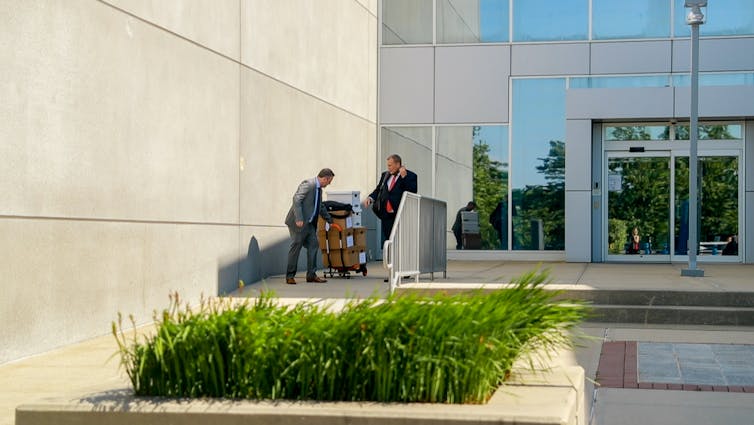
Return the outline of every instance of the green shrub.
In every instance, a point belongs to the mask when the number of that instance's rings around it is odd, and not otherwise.
[[[141,340],[126,338],[122,324],[113,324],[113,332],[118,342],[121,361],[137,395],[147,396],[405,402],[484,403],[504,380],[516,359],[523,355],[572,346],[569,331],[585,317],[586,307],[579,303],[553,301],[554,293],[543,289],[547,274],[531,272],[515,280],[512,288],[492,292],[428,297],[412,295],[392,296],[382,300],[375,296],[360,301],[352,300],[340,311],[309,303],[302,303],[292,307],[278,306],[271,295],[235,305],[229,300],[204,301],[196,312],[179,303],[177,296],[172,298],[171,307],[158,318],[156,333]]]

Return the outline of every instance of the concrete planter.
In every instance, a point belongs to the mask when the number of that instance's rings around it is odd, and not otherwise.
[[[500,388],[486,405],[402,404],[391,404],[342,402],[327,403],[313,402],[271,402],[208,400],[182,400],[132,397],[130,390],[101,393],[71,400],[53,400],[49,402],[19,406],[16,410],[16,425],[88,425],[117,424],[160,425],[168,423],[175,425],[232,425],[252,423],[258,425],[392,425],[401,424],[422,425],[501,424],[586,425],[584,398],[584,371],[580,366],[556,367],[543,373],[514,373],[508,383]]]

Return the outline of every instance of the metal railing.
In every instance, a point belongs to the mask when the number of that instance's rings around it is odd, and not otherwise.
[[[447,271],[446,233],[447,223],[447,207],[445,202],[408,192],[404,192],[389,239],[385,241],[383,248],[383,266],[388,269],[391,294],[398,287],[404,277],[413,277],[417,283],[420,275],[429,272],[433,281],[435,272],[442,271],[445,278]]]

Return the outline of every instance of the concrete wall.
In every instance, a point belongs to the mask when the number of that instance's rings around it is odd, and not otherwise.
[[[283,221],[296,185],[327,165],[337,173],[330,190],[369,190],[377,177],[376,138],[377,0],[299,2],[294,0],[212,1],[109,0],[25,1],[0,0],[0,99],[0,159],[0,196],[0,272],[5,293],[0,299],[0,364],[107,332],[118,312],[133,313],[139,322],[151,322],[152,310],[164,308],[173,289],[189,300],[233,290],[240,277],[248,282],[283,272],[289,236]]]

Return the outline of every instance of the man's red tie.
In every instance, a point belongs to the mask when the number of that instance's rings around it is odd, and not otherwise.
[[[397,175],[394,175],[391,177],[392,179],[389,183],[388,191],[392,191],[393,187],[394,187],[397,180]],[[394,212],[393,208],[389,199],[388,200],[386,206],[386,210],[389,214]]]

